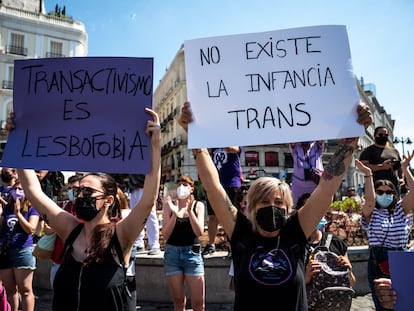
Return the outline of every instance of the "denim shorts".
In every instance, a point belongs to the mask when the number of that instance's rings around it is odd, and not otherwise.
[[[181,274],[188,276],[204,276],[204,265],[203,258],[201,254],[201,247],[198,248],[195,253],[193,246],[175,246],[168,244],[165,245],[164,260],[164,271],[166,276]]]
[[[36,268],[36,258],[34,257],[32,253],[34,249],[34,246],[30,246],[32,247],[18,248],[14,249],[10,249],[10,262],[7,268],[15,268],[28,269],[35,270]]]

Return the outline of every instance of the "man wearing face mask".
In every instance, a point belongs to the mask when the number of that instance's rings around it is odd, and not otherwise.
[[[401,159],[398,150],[397,150],[389,145],[388,140],[389,133],[387,128],[383,126],[378,126],[374,131],[375,144],[369,146],[362,151],[359,160],[372,170],[374,183],[378,180],[388,180],[392,182],[397,190],[399,196],[401,187],[404,183],[404,176],[401,167]]]

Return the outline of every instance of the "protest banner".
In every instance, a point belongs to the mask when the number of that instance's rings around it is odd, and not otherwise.
[[[246,34],[196,39],[185,41],[184,45],[187,92],[196,119],[189,127],[189,148],[261,145],[359,136],[364,135],[363,126],[357,124],[356,106],[360,100],[353,71],[346,26],[316,26]]]
[[[412,297],[414,289],[414,268],[413,264],[414,258],[414,252],[390,251],[388,253],[389,258],[390,274],[392,282],[392,288],[396,291],[397,295],[397,300],[396,304],[394,308],[395,311],[401,311],[412,310]]]
[[[153,77],[153,58],[104,57],[77,57],[69,58],[33,59],[15,61],[14,76],[13,108],[15,116],[16,129],[11,130],[2,160],[2,166],[18,168],[27,168],[66,171],[96,171],[112,173],[145,173],[149,171],[150,149],[150,138],[145,134],[146,122],[150,117],[145,111],[145,107],[152,107]]]

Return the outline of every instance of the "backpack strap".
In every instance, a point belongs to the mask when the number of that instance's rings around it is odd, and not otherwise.
[[[79,223],[72,231],[69,235],[68,237],[65,241],[63,249],[59,257],[59,262],[62,260],[64,255],[72,245],[75,240],[80,233],[83,228],[84,224],[83,223]]]
[[[329,247],[332,240],[333,235],[331,233],[329,234],[328,234],[325,242],[325,246],[329,251]]]

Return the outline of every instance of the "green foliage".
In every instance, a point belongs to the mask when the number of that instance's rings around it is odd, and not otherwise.
[[[351,197],[347,197],[341,201],[335,201],[331,204],[331,208],[338,211],[352,213],[359,213],[361,209],[361,205],[353,198]]]

